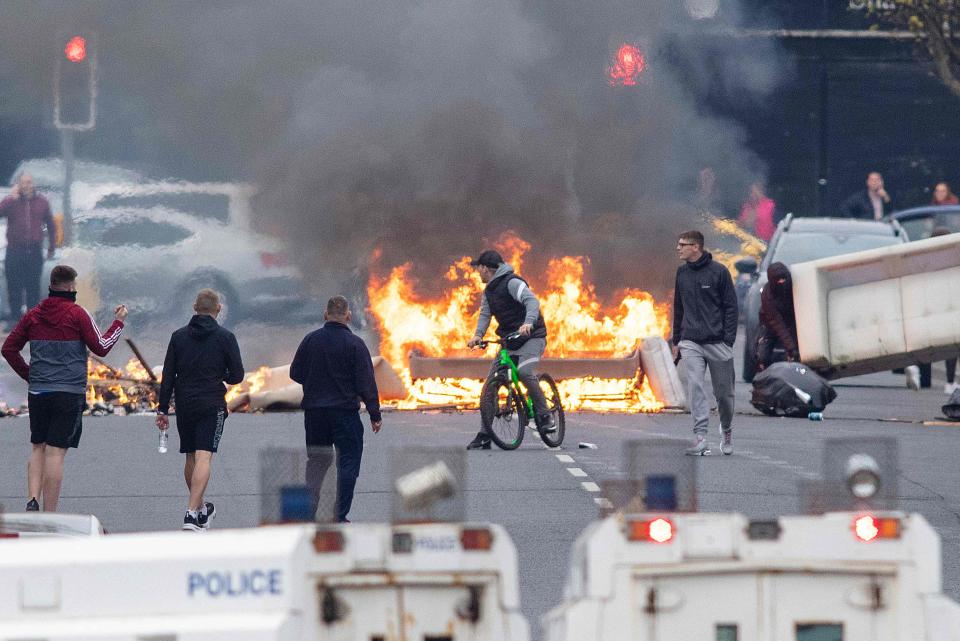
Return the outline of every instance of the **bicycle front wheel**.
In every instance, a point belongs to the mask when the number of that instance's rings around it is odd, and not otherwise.
[[[511,385],[499,377],[492,377],[485,382],[481,395],[480,402],[481,419],[483,428],[486,433],[497,446],[505,450],[513,450],[520,446],[524,436],[524,422],[519,412],[522,411],[522,405]]]
[[[557,386],[551,376],[546,373],[541,373],[538,377],[540,388],[546,398],[548,411],[554,420],[552,428],[543,427],[538,423],[537,428],[543,442],[550,447],[558,447],[562,444],[565,433],[565,416]]]

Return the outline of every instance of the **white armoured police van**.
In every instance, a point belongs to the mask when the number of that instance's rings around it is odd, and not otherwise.
[[[564,602],[543,617],[547,641],[960,641],[960,605],[942,595],[940,538],[924,517],[889,508],[896,500],[896,442],[891,439],[828,439],[824,446],[823,478],[806,486],[807,515],[788,515],[766,520],[750,520],[740,514],[697,513],[689,492],[695,492],[695,468],[689,468],[690,457],[662,455],[669,444],[639,444],[629,455],[634,472],[650,471],[620,510],[588,527],[574,544]],[[688,464],[681,477],[663,468],[672,460]]]
[[[687,639],[733,641],[960,641],[960,606],[941,594],[940,539],[922,516],[891,512],[874,514],[833,513],[817,516],[790,516],[771,521],[751,522],[739,514],[618,514],[592,524],[575,543],[564,603],[547,614],[543,624],[549,641],[678,641]]]
[[[425,524],[276,525],[250,529],[214,531],[199,536],[174,533],[116,535],[84,539],[13,539],[0,541],[0,641],[42,641],[283,641],[529,641],[528,624],[519,612],[516,549],[503,529],[494,525],[433,523]]]

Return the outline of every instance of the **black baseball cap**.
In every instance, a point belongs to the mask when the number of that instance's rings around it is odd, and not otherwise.
[[[502,257],[497,251],[491,250],[487,250],[482,252],[479,256],[470,263],[473,266],[477,266],[482,265],[491,268],[496,268],[505,262]]]

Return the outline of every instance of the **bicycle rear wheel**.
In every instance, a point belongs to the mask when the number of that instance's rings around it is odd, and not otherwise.
[[[541,438],[548,447],[558,447],[562,444],[565,434],[565,416],[557,386],[550,375],[542,372],[538,377],[540,387],[546,398],[548,410],[553,419],[555,431],[548,431],[538,423],[537,428]]]
[[[495,376],[487,380],[481,393],[480,403],[481,419],[483,428],[486,433],[497,446],[505,450],[514,450],[522,443],[525,431],[523,418],[521,414],[522,404],[511,385],[501,378]]]

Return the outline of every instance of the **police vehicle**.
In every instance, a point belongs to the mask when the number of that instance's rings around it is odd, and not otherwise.
[[[960,606],[942,594],[940,538],[922,515],[872,508],[897,495],[888,473],[885,487],[883,470],[895,474],[895,457],[876,454],[884,443],[872,443],[866,449],[846,438],[826,441],[824,479],[812,486],[820,494],[809,504],[827,508],[824,513],[784,516],[769,520],[751,520],[740,514],[677,513],[673,475],[648,476],[638,510],[621,510],[588,526],[575,543],[571,557],[564,602],[544,616],[543,627],[548,641],[677,641],[681,640],[750,641],[960,641]]]
[[[0,640],[91,641],[264,641],[445,641],[476,640],[529,641],[528,623],[520,614],[516,550],[502,527],[486,524],[425,523],[421,524],[277,525],[240,530],[225,530],[190,536],[180,533],[125,534],[81,539],[14,539],[0,543]]]

